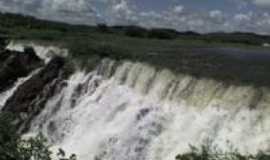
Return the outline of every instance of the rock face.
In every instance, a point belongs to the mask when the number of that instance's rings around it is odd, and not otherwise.
[[[5,38],[1,37],[0,38],[0,50],[3,50],[5,47],[7,43],[7,40]]]
[[[49,98],[57,94],[62,89],[66,82],[65,80],[69,75],[73,68],[65,68],[67,67],[65,58],[57,56],[52,58],[47,64],[40,58],[37,55],[33,48],[29,47],[24,48],[23,52],[5,49],[5,42],[0,38],[0,93],[9,93],[11,89],[13,94],[8,95],[3,106],[0,106],[0,112],[9,112],[16,115],[17,119],[16,123],[18,126],[18,131],[23,132],[27,129],[32,120],[44,107]],[[28,77],[23,82],[16,86],[18,80],[24,77]],[[13,90],[14,85],[17,87]]]
[[[64,79],[66,78],[68,74],[64,68],[65,64],[65,59],[60,57],[56,57],[49,62],[40,72],[36,74],[23,84],[18,89],[12,97],[8,100],[3,109],[4,112],[10,112],[19,115],[19,125],[25,128],[32,118],[40,112],[44,106],[47,100],[52,96],[58,91],[60,90],[64,83]]]
[[[37,56],[32,48],[27,48],[22,52],[4,50],[0,51],[0,92],[1,92],[11,87],[18,78],[27,76],[29,73],[35,69],[44,65],[43,61]]]

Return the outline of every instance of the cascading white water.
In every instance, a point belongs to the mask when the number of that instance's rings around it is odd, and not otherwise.
[[[54,46],[49,46],[41,45],[37,43],[25,41],[26,42],[18,41],[12,41],[7,45],[6,49],[9,50],[23,52],[25,47],[28,46],[28,47],[32,47],[35,51],[38,57],[39,57],[45,61],[45,63],[48,63],[52,57],[56,55],[59,56],[65,57],[68,56],[68,50],[66,49]]]
[[[33,120],[30,131],[35,133],[41,131],[48,136],[53,144],[78,155],[78,159],[84,160],[173,160],[177,154],[189,151],[189,144],[199,146],[206,143],[224,150],[230,150],[231,146],[243,153],[255,153],[260,150],[270,151],[270,119],[269,115],[270,93],[268,88],[256,88],[248,86],[238,86],[228,85],[209,79],[197,79],[191,76],[182,74],[175,74],[166,69],[158,70],[146,64],[126,62],[116,64],[116,62],[109,60],[104,60],[97,69],[90,73],[78,71],[67,81],[67,87],[48,101],[44,110]],[[117,66],[115,73],[112,66]]]
[[[33,47],[38,57],[42,59],[45,63],[48,63],[51,59],[52,57],[57,55],[58,56],[67,57],[68,55],[68,50],[66,49],[54,46],[50,46],[40,45],[36,43],[32,42],[30,42],[24,41],[26,42],[18,41],[11,41],[6,47],[7,50],[22,52],[23,52],[25,47],[28,46]],[[13,94],[18,88],[21,85],[28,80],[34,75],[38,73],[40,70],[40,68],[35,70],[27,76],[25,77],[19,78],[15,84],[9,89],[1,93],[0,94],[0,111],[4,106],[6,102]]]

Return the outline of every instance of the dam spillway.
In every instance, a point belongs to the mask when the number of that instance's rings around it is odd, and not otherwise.
[[[56,86],[56,91],[49,94],[44,93],[47,99],[37,96],[34,100],[29,102],[34,107],[42,104],[41,110],[27,120],[27,133],[34,133],[42,132],[55,147],[60,147],[71,153],[76,153],[79,159],[86,160],[90,159],[101,160],[173,160],[177,154],[190,151],[189,145],[199,146],[205,144],[225,150],[229,150],[233,147],[243,153],[250,153],[254,154],[260,151],[269,152],[270,128],[269,108],[270,100],[270,89],[266,86],[239,85],[231,84],[218,80],[190,75],[185,73],[177,73],[165,68],[157,68],[150,64],[125,60],[118,61],[106,58],[100,61],[92,71],[76,69],[66,80],[59,78],[60,72],[46,86]],[[12,108],[11,102],[17,100],[10,94],[5,107],[8,111],[7,105]],[[50,92],[50,87],[43,87],[40,92]],[[16,88],[23,88],[23,84],[19,83]],[[26,84],[31,78],[25,76]],[[30,73],[34,75],[39,73]]]

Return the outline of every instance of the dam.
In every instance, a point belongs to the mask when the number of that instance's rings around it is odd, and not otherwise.
[[[0,95],[2,111],[7,111],[18,113],[20,121],[20,131],[25,134],[36,134],[41,131],[53,146],[62,148],[70,153],[76,153],[79,160],[173,160],[177,154],[184,153],[190,151],[190,145],[198,147],[205,145],[226,151],[237,150],[241,153],[257,154],[260,150],[268,153],[270,149],[270,116],[270,88],[266,85],[257,85],[257,80],[253,83],[227,82],[215,77],[190,74],[183,68],[184,72],[175,71],[170,68],[157,67],[153,64],[141,61],[134,61],[126,59],[120,60],[109,58],[102,58],[91,71],[77,67],[70,73],[65,72],[63,58],[49,58],[54,51],[56,55],[67,55],[66,50],[32,46],[34,49],[44,64],[38,65],[27,74],[17,79],[9,88],[4,90]],[[248,62],[249,56],[243,56],[242,53],[235,57]],[[266,57],[258,58],[258,63],[266,62],[267,53],[262,53]],[[20,44],[12,44],[8,49],[16,49]],[[252,81],[247,74],[245,79]],[[254,72],[260,78],[260,72]],[[206,49],[209,54],[213,50]]]

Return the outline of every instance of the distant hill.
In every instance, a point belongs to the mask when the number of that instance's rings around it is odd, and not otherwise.
[[[8,39],[31,40],[36,40],[49,43],[63,45],[63,47],[68,49],[70,53],[68,57],[76,62],[83,67],[91,70],[100,59],[109,58],[119,61],[128,60],[136,62],[143,62],[162,68],[167,68],[175,72],[190,74],[197,77],[207,77],[232,83],[263,85],[269,86],[270,75],[268,73],[270,69],[270,61],[269,47],[262,47],[263,44],[270,43],[270,36],[259,35],[252,33],[241,33],[243,32],[228,33],[218,32],[214,33],[202,34],[191,31],[180,32],[170,29],[154,28],[148,29],[137,26],[108,26],[104,24],[100,24],[96,26],[74,25],[38,19],[28,16],[13,14],[2,14],[0,16],[0,37],[7,37]]]
[[[203,34],[198,33],[191,31],[180,32],[172,29],[158,28],[147,29],[142,27],[136,26],[108,26],[105,24],[100,24],[96,26],[77,25],[73,25],[65,23],[45,20],[38,19],[34,17],[30,16],[10,13],[0,13],[0,35],[7,35],[20,38],[24,38],[29,36],[28,31],[31,30],[34,32],[32,36],[38,36],[37,32],[40,31],[46,32],[46,36],[42,35],[37,38],[51,39],[58,38],[56,37],[67,33],[70,34],[86,34],[95,32],[102,33],[111,33],[133,37],[141,38],[156,39],[175,39],[179,38],[185,40],[199,40],[208,42],[229,43],[238,43],[250,45],[261,45],[265,43],[270,43],[270,36],[264,35],[258,35],[254,33],[249,33],[237,32],[229,33],[219,32]],[[23,33],[27,32],[26,34]]]

